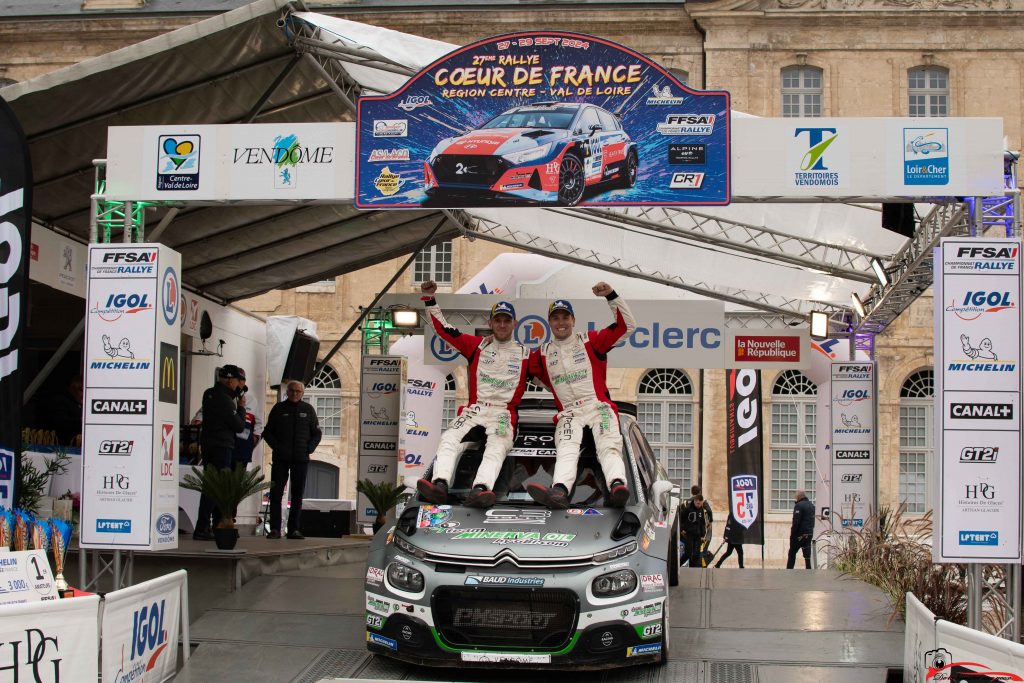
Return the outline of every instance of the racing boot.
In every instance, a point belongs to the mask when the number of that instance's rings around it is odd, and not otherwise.
[[[488,489],[485,485],[476,484],[464,500],[464,505],[468,507],[477,508],[489,508],[494,505],[496,498],[494,492]]]
[[[611,483],[610,488],[609,502],[612,507],[620,508],[625,506],[628,501],[630,494],[629,489],[622,480],[616,479]]]
[[[556,484],[551,488],[538,484],[531,483],[526,487],[529,494],[534,500],[550,509],[567,509],[569,506],[568,490],[561,484]]]
[[[438,479],[433,482],[426,479],[419,479],[417,482],[417,489],[420,495],[425,501],[438,505],[446,504],[448,497],[448,485],[446,481],[442,479]]]

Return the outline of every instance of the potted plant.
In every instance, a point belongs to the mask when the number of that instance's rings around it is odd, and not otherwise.
[[[223,550],[233,550],[238,538],[238,532],[235,526],[235,518],[239,504],[246,498],[269,488],[271,483],[263,480],[260,469],[247,470],[243,464],[239,463],[232,468],[207,467],[201,470],[193,467],[191,473],[184,476],[180,485],[184,488],[198,492],[210,498],[222,516],[213,532],[217,548]]]
[[[376,483],[368,479],[357,480],[356,490],[364,495],[370,504],[377,512],[377,516],[372,526],[373,532],[376,533],[385,523],[385,517],[387,512],[409,498],[410,494],[406,491],[406,487],[392,482],[382,482]]]

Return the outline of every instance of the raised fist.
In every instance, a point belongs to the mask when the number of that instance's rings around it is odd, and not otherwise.
[[[614,291],[612,287],[607,283],[602,281],[593,286],[592,290],[595,296],[605,297]]]
[[[433,280],[429,280],[421,283],[421,292],[429,296],[433,296],[437,290],[437,284]]]

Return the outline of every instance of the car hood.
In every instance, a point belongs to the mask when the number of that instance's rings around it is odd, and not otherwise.
[[[443,150],[444,154],[486,155],[499,155],[533,148],[565,135],[565,131],[560,129],[504,128],[496,128],[473,131],[455,139]]]
[[[605,508],[583,508],[572,510],[550,510],[537,506],[497,506],[488,510],[483,510],[454,506],[438,506],[422,505],[414,513],[408,510],[402,516],[414,516],[417,528],[410,534],[399,532],[410,543],[429,554],[483,558],[493,558],[506,549],[520,559],[544,559],[589,556],[636,540],[632,536],[613,541],[611,536],[624,511]]]

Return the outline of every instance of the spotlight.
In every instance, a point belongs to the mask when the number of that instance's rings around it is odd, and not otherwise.
[[[880,286],[884,287],[889,284],[889,280],[888,275],[880,261],[875,258],[871,258],[870,264],[879,282]]]
[[[866,311],[863,303],[856,293],[852,293],[851,296],[852,305],[859,316],[862,319],[866,317]]]
[[[814,338],[822,339],[828,337],[828,316],[825,312],[819,311],[812,311],[810,315],[810,335]]]
[[[419,316],[418,311],[410,309],[391,309],[392,322],[395,327],[404,328],[414,328],[419,326]]]

